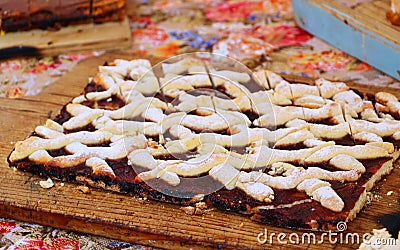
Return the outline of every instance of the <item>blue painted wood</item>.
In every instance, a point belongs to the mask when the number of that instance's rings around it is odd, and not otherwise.
[[[310,33],[326,41],[332,45],[347,53],[393,77],[400,80],[400,47],[399,43],[395,43],[373,32],[353,17],[336,9],[328,4],[318,3],[311,0],[292,0],[296,20],[299,26]]]

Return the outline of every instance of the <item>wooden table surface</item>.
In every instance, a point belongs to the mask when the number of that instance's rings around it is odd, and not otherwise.
[[[140,199],[132,195],[126,195],[91,188],[91,194],[84,194],[77,190],[77,184],[63,183],[56,181],[52,189],[42,189],[37,182],[46,178],[18,171],[8,167],[7,158],[15,142],[23,139],[31,133],[37,125],[43,124],[48,117],[54,118],[62,106],[81,93],[90,76],[96,74],[97,66],[116,58],[133,58],[132,56],[120,54],[107,54],[100,57],[90,59],[81,63],[55,83],[46,88],[42,93],[37,96],[18,99],[0,99],[0,176],[1,180],[0,203],[0,217],[9,218],[118,239],[161,248],[180,249],[211,247],[236,248],[275,248],[288,249],[287,245],[279,244],[276,234],[281,233],[291,234],[295,233],[301,237],[304,232],[265,225],[251,221],[248,217],[229,212],[213,210],[202,215],[185,215],[179,206]],[[381,180],[372,192],[376,196],[371,203],[364,208],[356,219],[348,224],[348,229],[341,233],[345,236],[349,233],[358,233],[361,238],[364,233],[371,232],[373,228],[383,228],[377,221],[380,216],[400,212],[400,200],[399,185],[400,168],[398,163],[391,175]],[[325,238],[324,244],[306,244],[291,245],[290,248],[300,248],[319,249],[323,246],[328,249],[340,249],[357,248],[359,244],[348,244],[343,240],[343,244],[333,245]],[[262,245],[257,240],[258,235],[265,232],[265,228],[272,240]],[[394,191],[392,195],[386,195],[390,191]],[[317,238],[322,233],[316,233]]]

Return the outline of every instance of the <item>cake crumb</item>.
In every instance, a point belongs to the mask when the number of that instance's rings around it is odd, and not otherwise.
[[[190,215],[203,215],[207,212],[211,211],[213,209],[209,209],[209,208],[205,202],[198,202],[193,206],[191,206],[181,207],[181,209],[185,214]]]
[[[204,210],[208,208],[207,204],[204,202],[199,202],[195,204],[196,208],[198,208]]]
[[[49,189],[53,187],[54,185],[54,184],[51,178],[49,178],[45,181],[40,181],[39,184],[42,188]]]
[[[380,196],[376,194],[373,195],[374,200],[379,200]]]
[[[91,191],[89,187],[85,186],[78,186],[77,189],[78,190],[85,194],[87,194],[91,193]]]
[[[189,202],[192,203],[196,203],[201,202],[204,198],[204,194],[198,194],[194,196],[193,196]]]
[[[371,192],[367,192],[366,198],[366,202],[367,204],[371,204],[373,200],[373,194]]]
[[[196,206],[194,213],[196,215],[203,215],[204,214],[204,210],[200,208],[197,208]]]
[[[184,213],[188,215],[192,215],[195,214],[195,208],[191,206],[187,206],[185,207],[181,207],[181,209]]]

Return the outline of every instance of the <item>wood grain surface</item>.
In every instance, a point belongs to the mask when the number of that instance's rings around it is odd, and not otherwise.
[[[99,50],[114,50],[120,48],[125,48],[131,44],[131,34],[128,19],[126,18],[120,22],[111,22],[100,24],[83,24],[64,27],[57,31],[51,30],[43,30],[37,29],[28,31],[12,32],[6,34],[0,37],[0,49],[12,47],[24,46],[36,48],[38,53],[46,55],[53,55],[76,51]]]
[[[359,244],[347,244],[344,237],[349,233],[359,233],[360,239],[364,233],[371,232],[373,228],[382,228],[378,221],[379,216],[400,212],[399,176],[400,170],[398,163],[391,175],[380,181],[373,191],[376,197],[371,203],[364,208],[356,219],[348,224],[348,229],[343,232],[343,241],[336,235],[337,244],[331,244],[326,236],[323,244],[304,242],[304,244],[291,245],[279,244],[277,234],[285,232],[287,241],[290,234],[295,233],[301,238],[304,232],[295,230],[278,228],[268,225],[252,222],[247,216],[213,209],[203,215],[185,215],[179,206],[142,199],[135,196],[115,193],[92,188],[90,194],[84,194],[77,190],[78,184],[56,182],[52,189],[43,189],[37,183],[47,178],[34,175],[9,168],[6,159],[13,147],[13,143],[23,139],[31,133],[37,125],[43,124],[48,117],[52,118],[57,114],[61,107],[82,91],[87,82],[88,77],[93,76],[97,70],[97,66],[116,58],[132,59],[132,56],[119,54],[107,54],[101,57],[90,59],[80,63],[73,71],[65,75],[56,83],[48,87],[38,96],[19,99],[0,99],[0,176],[1,180],[0,199],[0,217],[4,217],[86,233],[104,236],[145,245],[171,249],[195,249],[207,247],[246,249],[274,248],[279,249],[319,249],[323,247],[327,249],[342,249],[357,248]],[[266,230],[268,234],[268,241],[263,245],[257,242],[257,236]],[[321,239],[321,233],[316,233],[317,241]],[[395,191],[388,197],[387,191]]]

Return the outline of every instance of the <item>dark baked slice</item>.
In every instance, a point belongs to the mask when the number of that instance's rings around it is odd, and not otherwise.
[[[74,0],[70,1],[50,0],[20,0],[18,1],[13,0],[9,1],[5,1],[0,4],[0,30],[7,32],[20,31],[35,29],[45,29],[54,28],[58,29],[62,26],[66,26],[76,24],[84,24],[93,22],[98,23],[123,20],[125,13],[125,0]]]
[[[382,176],[389,174],[399,154],[400,138],[400,102],[394,95],[382,92],[369,96],[350,89],[346,84],[319,79],[312,85],[289,82],[271,71],[259,71],[252,74],[215,67],[206,67],[200,58],[188,58],[172,63],[164,63],[157,77],[147,60],[116,60],[109,65],[99,67],[99,72],[87,86],[81,96],[75,98],[63,108],[54,121],[48,120],[44,126],[38,126],[33,134],[25,140],[17,143],[8,160],[12,167],[72,182],[86,183],[96,187],[127,193],[134,193],[157,200],[183,205],[205,202],[210,206],[249,215],[253,220],[285,227],[320,230],[334,230],[340,221],[352,221],[365,204],[367,193]]]

